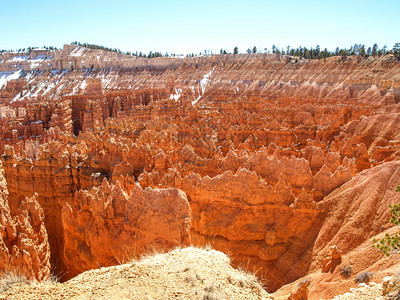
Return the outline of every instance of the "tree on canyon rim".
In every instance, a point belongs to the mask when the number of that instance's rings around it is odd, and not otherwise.
[[[396,58],[400,59],[400,44],[398,41],[393,47],[393,53]]]
[[[384,253],[388,256],[391,254],[396,254],[400,253],[400,232],[397,233],[392,235],[386,233],[385,237],[379,240],[374,239],[373,242],[374,242],[373,247],[378,249]],[[399,225],[400,223],[400,204],[397,204],[391,205],[390,204],[388,205],[391,211],[392,215],[390,222],[394,224],[395,225]],[[398,185],[395,190],[396,192],[400,192],[400,185]]]

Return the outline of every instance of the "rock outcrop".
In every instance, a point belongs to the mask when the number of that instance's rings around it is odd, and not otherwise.
[[[391,162],[363,171],[319,202],[319,207],[327,213],[318,234],[312,247],[313,257],[307,277],[302,278],[290,285],[282,287],[276,295],[289,294],[302,279],[309,278],[310,283],[309,287],[310,299],[331,298],[338,294],[345,293],[355,286],[354,279],[361,273],[365,272],[374,273],[373,281],[378,282],[386,276],[398,271],[399,264],[397,260],[387,256],[372,247],[372,241],[374,237],[381,239],[386,233],[391,234],[398,231],[389,221],[390,215],[388,204],[398,203],[399,195],[395,190],[400,181],[400,161]]]
[[[64,244],[63,257],[68,272],[67,279],[86,271],[95,268],[120,264],[128,261],[134,257],[138,257],[154,250],[168,250],[178,246],[189,245],[190,241],[191,211],[185,194],[177,189],[165,189],[153,190],[149,188],[144,190],[137,184],[129,196],[118,183],[114,186],[110,186],[105,178],[99,187],[94,187],[89,191],[80,190],[76,194],[72,205],[65,204],[62,213],[62,218],[64,237]]]
[[[25,198],[21,203],[15,215],[10,214],[7,184],[3,174],[2,168],[0,171],[0,229],[1,234],[0,245],[0,276],[5,272],[14,272],[26,276],[31,279],[43,280],[49,278],[51,269],[50,262],[50,252],[46,229],[44,225],[44,213],[37,200],[37,194],[30,198]]]

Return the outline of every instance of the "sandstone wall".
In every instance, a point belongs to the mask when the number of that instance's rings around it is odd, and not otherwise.
[[[12,272],[26,276],[31,279],[43,280],[49,278],[51,269],[50,262],[50,253],[47,233],[44,224],[45,215],[37,200],[37,193],[30,198],[23,199],[17,209],[13,214],[10,210],[9,205],[12,201],[9,197],[8,187],[4,176],[4,172],[1,168],[0,175],[0,209],[1,213],[0,226],[1,237],[0,242],[0,274],[4,274],[4,272]]]

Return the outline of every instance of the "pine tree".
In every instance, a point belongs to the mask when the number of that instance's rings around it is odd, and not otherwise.
[[[255,45],[252,50],[252,53],[257,53],[257,49]]]
[[[376,239],[373,240],[374,244],[372,245],[373,247],[378,249],[384,253],[388,256],[391,254],[400,252],[400,232],[397,233],[393,235],[386,234],[385,237],[380,240],[376,240]],[[388,205],[392,213],[392,218],[391,216],[390,222],[394,224],[395,225],[399,225],[400,223],[400,204],[395,204],[393,205]],[[395,191],[399,192],[400,190],[400,185],[398,185],[395,190]]]
[[[321,46],[317,45],[315,50],[315,54],[316,58],[320,58],[320,52],[321,54],[320,48],[320,47]]]
[[[378,47],[377,43],[375,43],[372,48],[371,54],[372,56],[376,56],[377,55]]]
[[[359,54],[361,56],[365,56],[366,52],[365,51],[365,45],[362,45],[360,49]]]
[[[234,47],[233,54],[235,54],[235,55],[239,53],[238,48],[239,47]]]
[[[393,47],[393,53],[396,58],[400,59],[400,44],[398,41]]]

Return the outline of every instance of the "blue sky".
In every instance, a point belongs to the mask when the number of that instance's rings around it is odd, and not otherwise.
[[[270,48],[274,44],[280,47],[290,46],[295,48],[299,46],[314,47],[318,44],[323,48],[349,47],[355,43],[361,43],[371,47],[376,42],[381,47],[386,44],[390,49],[395,42],[400,42],[400,16],[400,0],[361,0],[311,1],[305,0],[263,1],[253,0],[241,1],[235,0],[163,1],[157,0],[143,1],[113,0],[109,1],[97,0],[41,1],[21,0],[17,1],[1,0],[0,35],[0,49],[17,49],[32,46],[59,46],[76,41],[98,44],[127,51],[156,51],[174,53],[198,53],[207,49],[218,51],[222,48],[231,52],[236,45],[242,53],[249,47]]]

